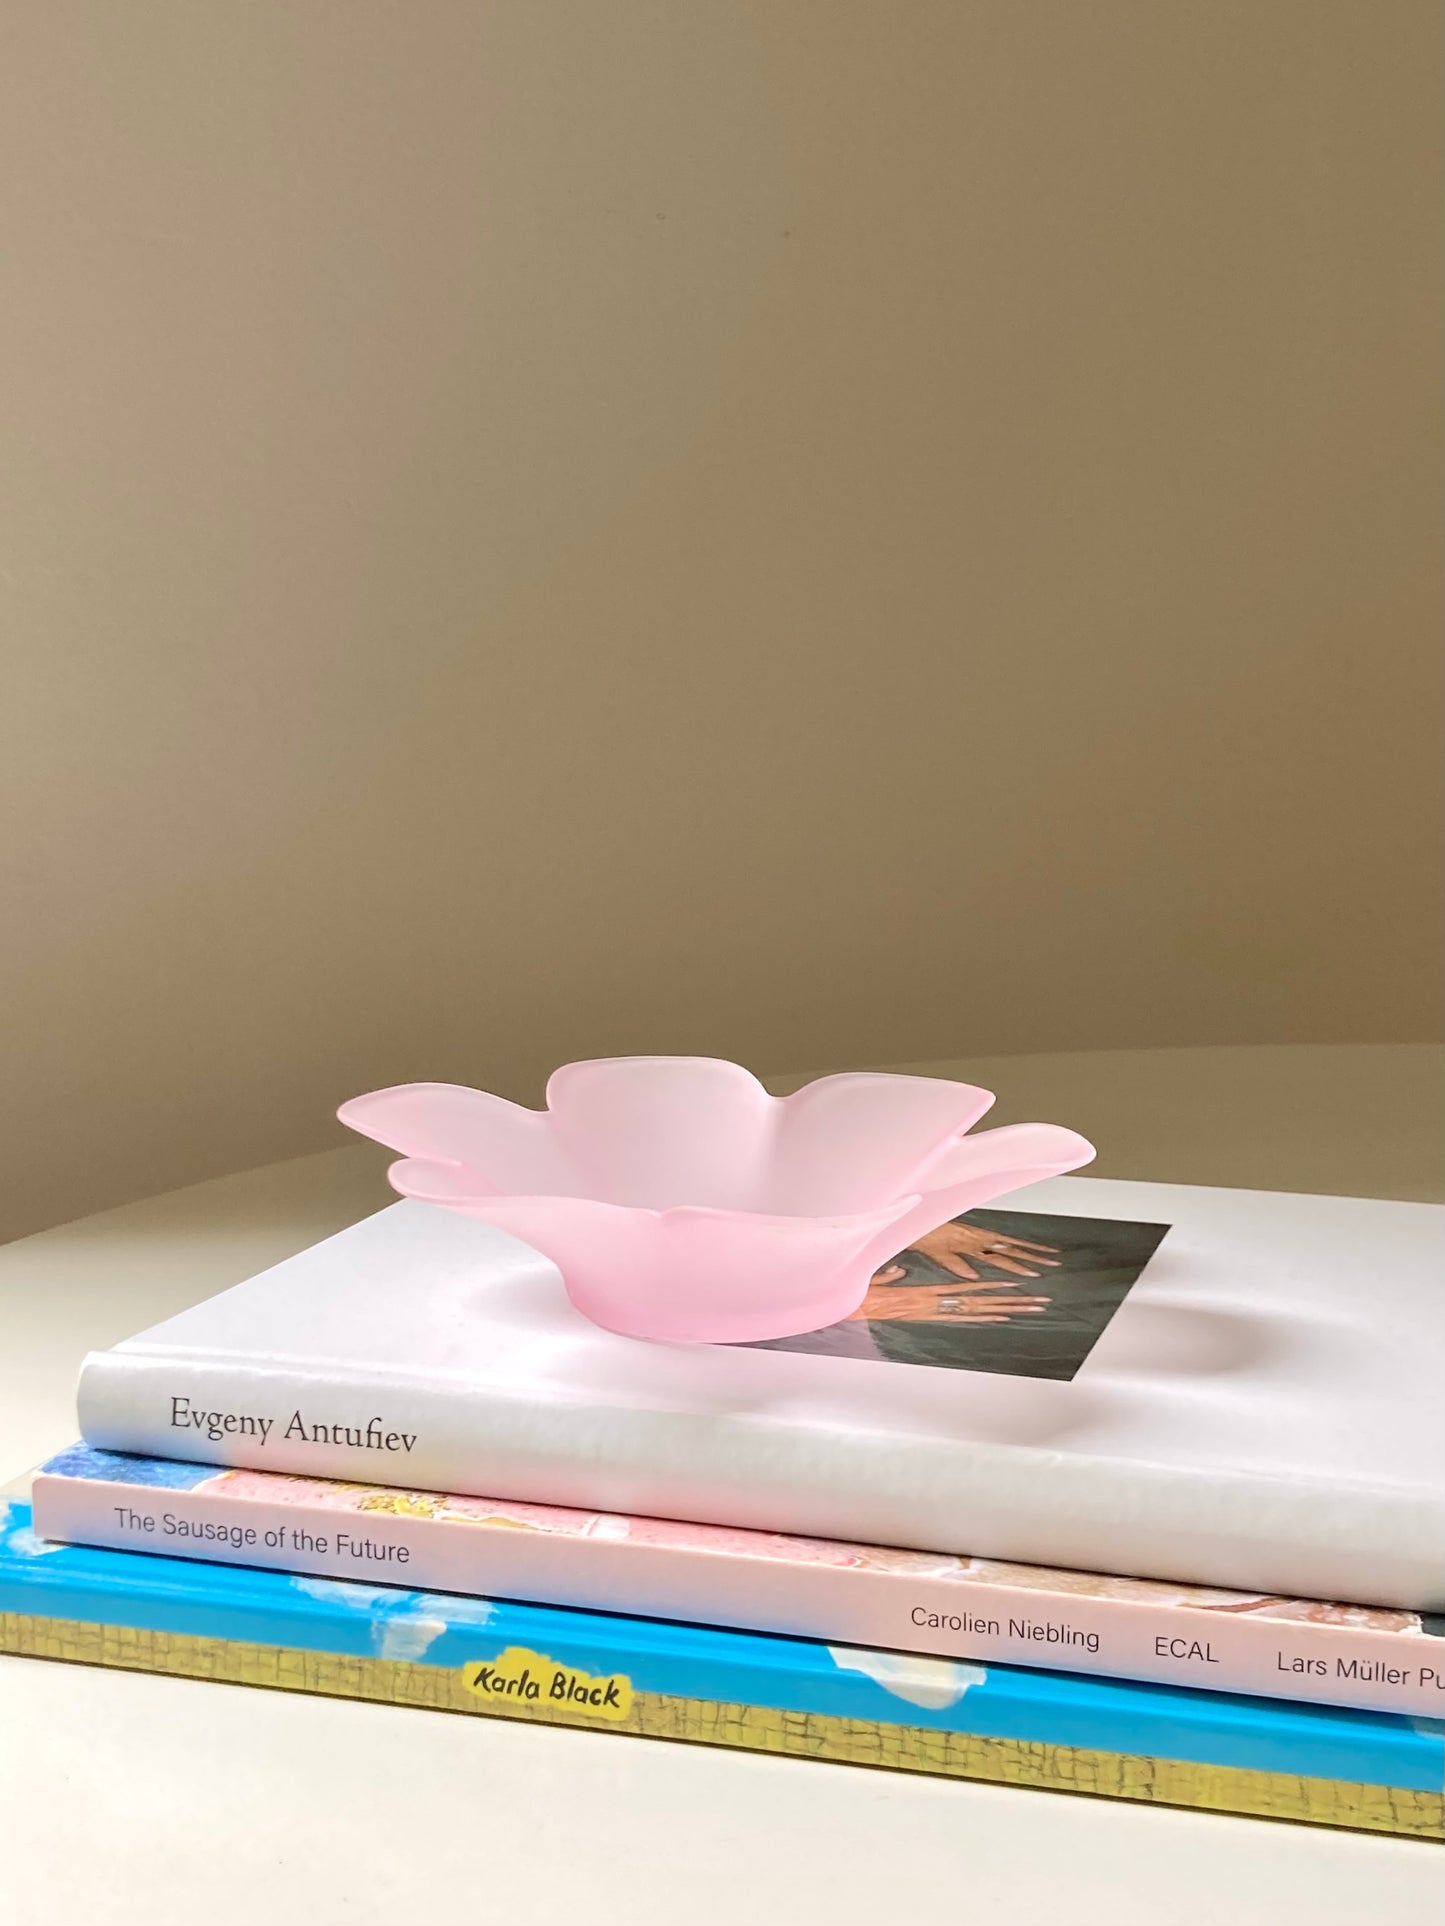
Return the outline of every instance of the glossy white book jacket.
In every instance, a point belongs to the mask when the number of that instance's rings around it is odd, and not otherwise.
[[[859,1332],[833,1327],[845,1352],[642,1342],[608,1334],[574,1312],[550,1263],[503,1233],[429,1205],[406,1201],[84,1363],[80,1423],[90,1445],[149,1456],[577,1507],[1416,1610],[1445,1605],[1445,1518],[1438,1434],[1443,1210],[1424,1205],[1059,1178],[1008,1199],[1011,1208],[1066,1220],[1137,1220],[1170,1229],[1070,1378],[900,1362]],[[1056,1297],[1062,1287],[1044,1278],[1010,1288]]]

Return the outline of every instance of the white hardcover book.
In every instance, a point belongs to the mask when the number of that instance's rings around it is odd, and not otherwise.
[[[1445,1609],[1445,1513],[1438,1416],[1442,1369],[1442,1210],[1431,1205],[1057,1178],[972,1217],[1054,1251],[1033,1280],[1010,1275],[985,1253],[958,1268],[936,1252],[906,1253],[897,1278],[870,1293],[868,1318],[766,1346],[677,1345],[614,1337],[574,1312],[551,1263],[495,1228],[407,1200],[84,1363],[79,1391],[80,1430],[91,1445],[150,1456],[660,1517],[1415,1610]]]

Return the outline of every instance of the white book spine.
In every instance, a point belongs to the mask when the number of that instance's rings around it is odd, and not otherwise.
[[[1109,1463],[1074,1452],[890,1432],[884,1442],[865,1429],[800,1421],[777,1409],[688,1410],[640,1401],[624,1404],[460,1378],[314,1370],[267,1361],[248,1364],[133,1348],[91,1354],[78,1388],[81,1433],[92,1446],[146,1456],[640,1515],[1057,1567],[1117,1572],[1248,1592],[1327,1600],[1350,1591],[1358,1602],[1405,1609],[1439,1609],[1431,1591],[1440,1518],[1418,1494],[1336,1484],[1313,1491],[1298,1482],[1224,1470]],[[1340,1544],[1349,1545],[1352,1570],[1370,1574],[1369,1596],[1339,1582]]]

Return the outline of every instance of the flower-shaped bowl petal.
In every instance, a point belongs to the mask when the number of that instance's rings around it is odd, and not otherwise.
[[[338,1112],[346,1124],[404,1154],[389,1174],[399,1192],[491,1221],[554,1259],[575,1306],[599,1325],[634,1336],[689,1341],[745,1341],[794,1335],[845,1318],[861,1304],[873,1270],[920,1233],[1004,1191],[1088,1162],[1093,1148],[1071,1131],[1039,1123],[965,1136],[993,1100],[989,1092],[938,1079],[855,1072],[819,1080],[776,1100],[742,1067],[713,1059],[653,1057],[596,1060],[565,1065],[548,1081],[548,1109],[536,1113],[483,1092],[445,1084],[409,1084],[355,1098]]]

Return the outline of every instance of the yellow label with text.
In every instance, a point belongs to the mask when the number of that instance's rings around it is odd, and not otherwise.
[[[622,1673],[598,1677],[525,1648],[510,1647],[492,1661],[469,1661],[462,1667],[465,1687],[481,1699],[556,1710],[568,1710],[590,1717],[621,1721],[629,1715],[632,1703],[631,1681]]]

